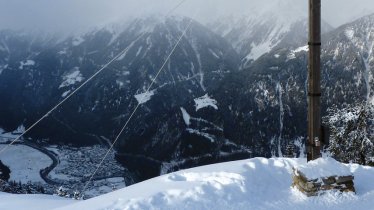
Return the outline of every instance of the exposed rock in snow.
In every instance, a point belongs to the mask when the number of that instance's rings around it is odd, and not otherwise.
[[[318,196],[329,191],[351,192],[355,193],[354,182],[354,177],[350,171],[348,166],[342,164],[331,158],[319,158],[319,159],[294,167],[293,181],[292,186],[297,188],[301,192],[308,196]]]

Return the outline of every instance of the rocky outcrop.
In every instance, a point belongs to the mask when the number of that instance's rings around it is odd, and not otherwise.
[[[338,162],[331,158],[323,159],[321,158],[314,161],[309,162],[302,166],[297,168],[293,168],[293,181],[292,186],[296,188],[303,193],[308,196],[316,196],[327,191],[333,190],[343,192],[355,192],[354,181],[353,183],[354,177],[349,171],[345,171],[346,166]]]

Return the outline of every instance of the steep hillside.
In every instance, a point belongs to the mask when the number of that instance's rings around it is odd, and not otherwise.
[[[289,143],[299,145],[306,133],[307,66],[308,46],[302,46],[295,48],[284,48],[273,50],[252,63],[250,67],[236,74],[229,75],[213,95],[224,109],[223,113],[231,113],[225,116],[225,129],[228,139],[233,139],[238,142],[247,142],[257,146],[255,150],[257,155],[264,154],[263,150],[268,151],[267,155],[281,155],[284,151],[285,146]],[[371,52],[373,48],[371,27],[374,21],[374,16],[372,15],[343,26],[323,36],[322,61],[322,103],[323,107],[322,114],[325,115],[327,108],[335,106],[339,109],[344,107],[348,104],[352,104],[372,101],[372,94],[373,56]],[[273,139],[266,143],[261,139]]]
[[[307,42],[307,31],[308,27],[307,22],[307,14],[305,8],[297,6],[294,1],[275,1],[268,3],[268,7],[264,7],[258,8],[254,6],[250,7],[246,15],[232,15],[228,17],[220,18],[207,25],[208,27],[228,40],[240,55],[242,59],[242,68],[246,68],[254,61],[264,54],[269,52],[274,49],[289,47],[297,47]],[[323,33],[325,33],[332,30],[332,27],[327,23],[323,21],[322,28]]]
[[[223,144],[227,144],[223,137],[222,127],[205,120],[191,118],[191,124],[208,129],[202,132],[195,130],[185,130],[186,125],[183,119],[183,106],[194,103],[194,99],[204,96],[212,90],[217,88],[219,83],[227,74],[238,70],[239,57],[234,50],[225,40],[193,20],[189,30],[157,79],[150,92],[145,91],[191,19],[179,17],[163,18],[151,17],[142,19],[137,19],[116,27],[110,26],[54,43],[33,53],[24,52],[28,56],[22,56],[10,53],[11,60],[4,56],[4,67],[0,76],[0,98],[7,103],[0,103],[0,126],[8,130],[12,130],[22,124],[28,127],[52,107],[64,98],[122,50],[130,46],[115,62],[80,91],[58,110],[53,113],[31,132],[29,136],[35,139],[47,139],[50,144],[59,144],[65,142],[76,145],[95,144],[106,144],[115,137],[138,103],[142,104],[116,146],[119,158],[126,162],[126,166],[145,171],[139,172],[141,179],[159,174],[162,162],[173,160],[177,157],[203,156],[214,151],[218,153]],[[15,52],[20,51],[26,46],[30,45],[30,41],[13,47]],[[150,167],[139,169],[139,160]],[[190,139],[194,140],[197,145],[190,145]],[[212,141],[204,137],[213,135]]]
[[[106,145],[110,144],[137,104],[142,104],[116,145],[117,159],[135,175],[134,179],[138,181],[183,168],[229,160],[260,156],[283,156],[287,145],[294,144],[298,155],[303,154],[306,129],[306,118],[307,46],[287,44],[282,47],[280,42],[254,61],[240,67],[242,58],[226,40],[193,20],[191,27],[149,92],[147,88],[188,23],[191,19],[179,17],[166,18],[152,17],[127,21],[120,25],[107,26],[79,36],[70,37],[65,40],[45,42],[34,42],[7,32],[1,34],[1,50],[0,98],[6,103],[0,103],[0,126],[8,131],[14,130],[21,125],[27,127],[79,86],[84,81],[125,48],[130,46],[115,62],[33,130],[28,136],[35,140],[45,139],[48,144],[72,144],[76,146],[97,144]],[[355,104],[373,101],[373,32],[374,17],[373,14],[343,26],[324,35],[322,54],[323,115],[327,114],[327,107],[344,108],[346,104]],[[291,29],[283,25],[279,25],[278,30]],[[21,51],[30,48],[28,52]]]

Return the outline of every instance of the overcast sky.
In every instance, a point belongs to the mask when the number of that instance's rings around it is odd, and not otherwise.
[[[8,28],[17,29],[27,28],[28,29],[38,29],[47,30],[52,32],[61,31],[72,31],[84,28],[88,28],[123,19],[129,16],[134,16],[148,14],[156,12],[161,14],[165,14],[182,0],[0,0],[0,29]],[[250,13],[255,8],[267,7],[275,2],[282,2],[290,1],[302,11],[307,11],[307,0],[187,0],[174,12],[190,16],[199,8],[199,13],[196,18],[202,21],[207,21],[218,16],[223,16],[231,13],[236,14]],[[374,0],[322,0],[323,4],[323,19],[335,27],[369,13],[374,13]]]

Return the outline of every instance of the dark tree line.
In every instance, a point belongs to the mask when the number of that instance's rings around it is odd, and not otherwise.
[[[10,169],[2,163],[1,159],[0,161],[0,180],[3,180],[8,181],[10,177]]]

